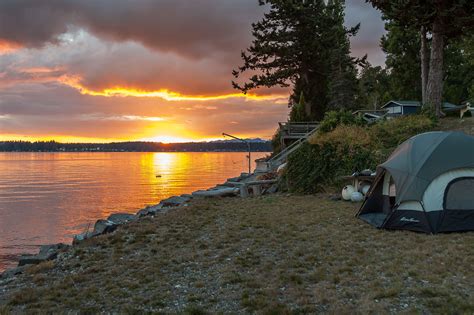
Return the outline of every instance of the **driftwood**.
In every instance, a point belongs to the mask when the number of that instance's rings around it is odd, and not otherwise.
[[[196,197],[214,197],[230,195],[239,193],[239,188],[231,187],[227,188],[222,188],[211,190],[201,190],[193,192],[192,195]]]

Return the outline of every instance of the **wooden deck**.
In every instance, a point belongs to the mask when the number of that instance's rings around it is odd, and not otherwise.
[[[318,122],[300,122],[296,123],[284,122],[280,122],[279,125],[280,131],[281,143],[283,148],[287,147],[292,141],[299,140],[306,137],[310,133],[317,128],[318,128],[319,124]]]

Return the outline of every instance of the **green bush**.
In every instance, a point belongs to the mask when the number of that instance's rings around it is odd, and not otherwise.
[[[358,145],[346,146],[339,146],[334,144],[328,143],[321,145],[317,145],[306,143],[299,149],[289,156],[286,177],[288,188],[291,192],[306,193],[314,193],[320,191],[325,191],[328,187],[340,184],[340,177],[346,175],[351,174],[356,171],[360,171],[368,167],[373,167],[377,164],[376,157],[370,149]]]
[[[272,155],[276,155],[281,152],[282,149],[281,144],[281,134],[279,129],[277,129],[271,140],[272,147],[273,151]]]
[[[388,150],[392,150],[405,141],[415,135],[432,130],[436,126],[436,122],[431,117],[423,115],[411,115],[383,121],[371,126],[370,131],[375,142],[378,142],[378,146],[382,149]]]
[[[301,193],[313,193],[341,185],[340,177],[346,175],[369,168],[373,170],[388,157],[395,148],[404,141],[417,134],[432,130],[437,125],[431,118],[424,115],[413,115],[384,121],[373,125],[364,127],[356,125],[340,124],[335,126],[330,132],[317,134],[288,157],[288,164],[285,176],[287,186],[290,191]]]
[[[365,121],[359,117],[355,117],[351,112],[342,110],[340,111],[330,111],[326,112],[324,117],[322,121],[320,122],[319,133],[326,133],[334,130],[337,126],[342,125],[364,125]]]

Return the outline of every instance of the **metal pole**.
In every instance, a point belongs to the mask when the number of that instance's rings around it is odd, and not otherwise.
[[[247,142],[248,150],[248,174],[252,173],[251,172],[251,151],[250,142]]]
[[[224,137],[227,136],[234,139],[241,141],[246,143],[248,148],[248,160],[249,158],[248,165],[248,174],[251,174],[251,151],[250,142],[248,141],[234,136],[226,133],[222,133],[222,134]]]

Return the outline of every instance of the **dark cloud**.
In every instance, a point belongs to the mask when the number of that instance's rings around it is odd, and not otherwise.
[[[148,47],[165,52],[170,52],[191,57],[201,57],[227,52],[231,53],[240,50],[248,41],[250,24],[262,15],[264,9],[257,5],[256,0],[225,1],[219,0],[133,0],[2,0],[0,4],[0,38],[30,47],[40,47],[49,42],[58,42],[61,35],[74,28],[83,28],[97,36],[115,41],[136,41]]]
[[[197,58],[230,56],[235,59],[239,51],[246,47],[250,40],[250,24],[263,16],[264,7],[259,7],[256,0],[196,0],[192,1],[186,0],[65,0],[2,0],[0,4],[0,38],[29,47],[41,47],[48,42],[55,43],[65,39],[60,35],[77,28],[85,29],[99,37],[115,41],[136,41],[150,48],[164,52],[169,52],[190,58]],[[347,25],[362,23],[361,31],[354,43],[356,56],[364,53],[364,47],[379,64],[382,55],[378,47],[378,40],[383,32],[383,26],[379,13],[363,0],[349,0],[346,5],[346,15]],[[359,40],[364,46],[356,45]]]

